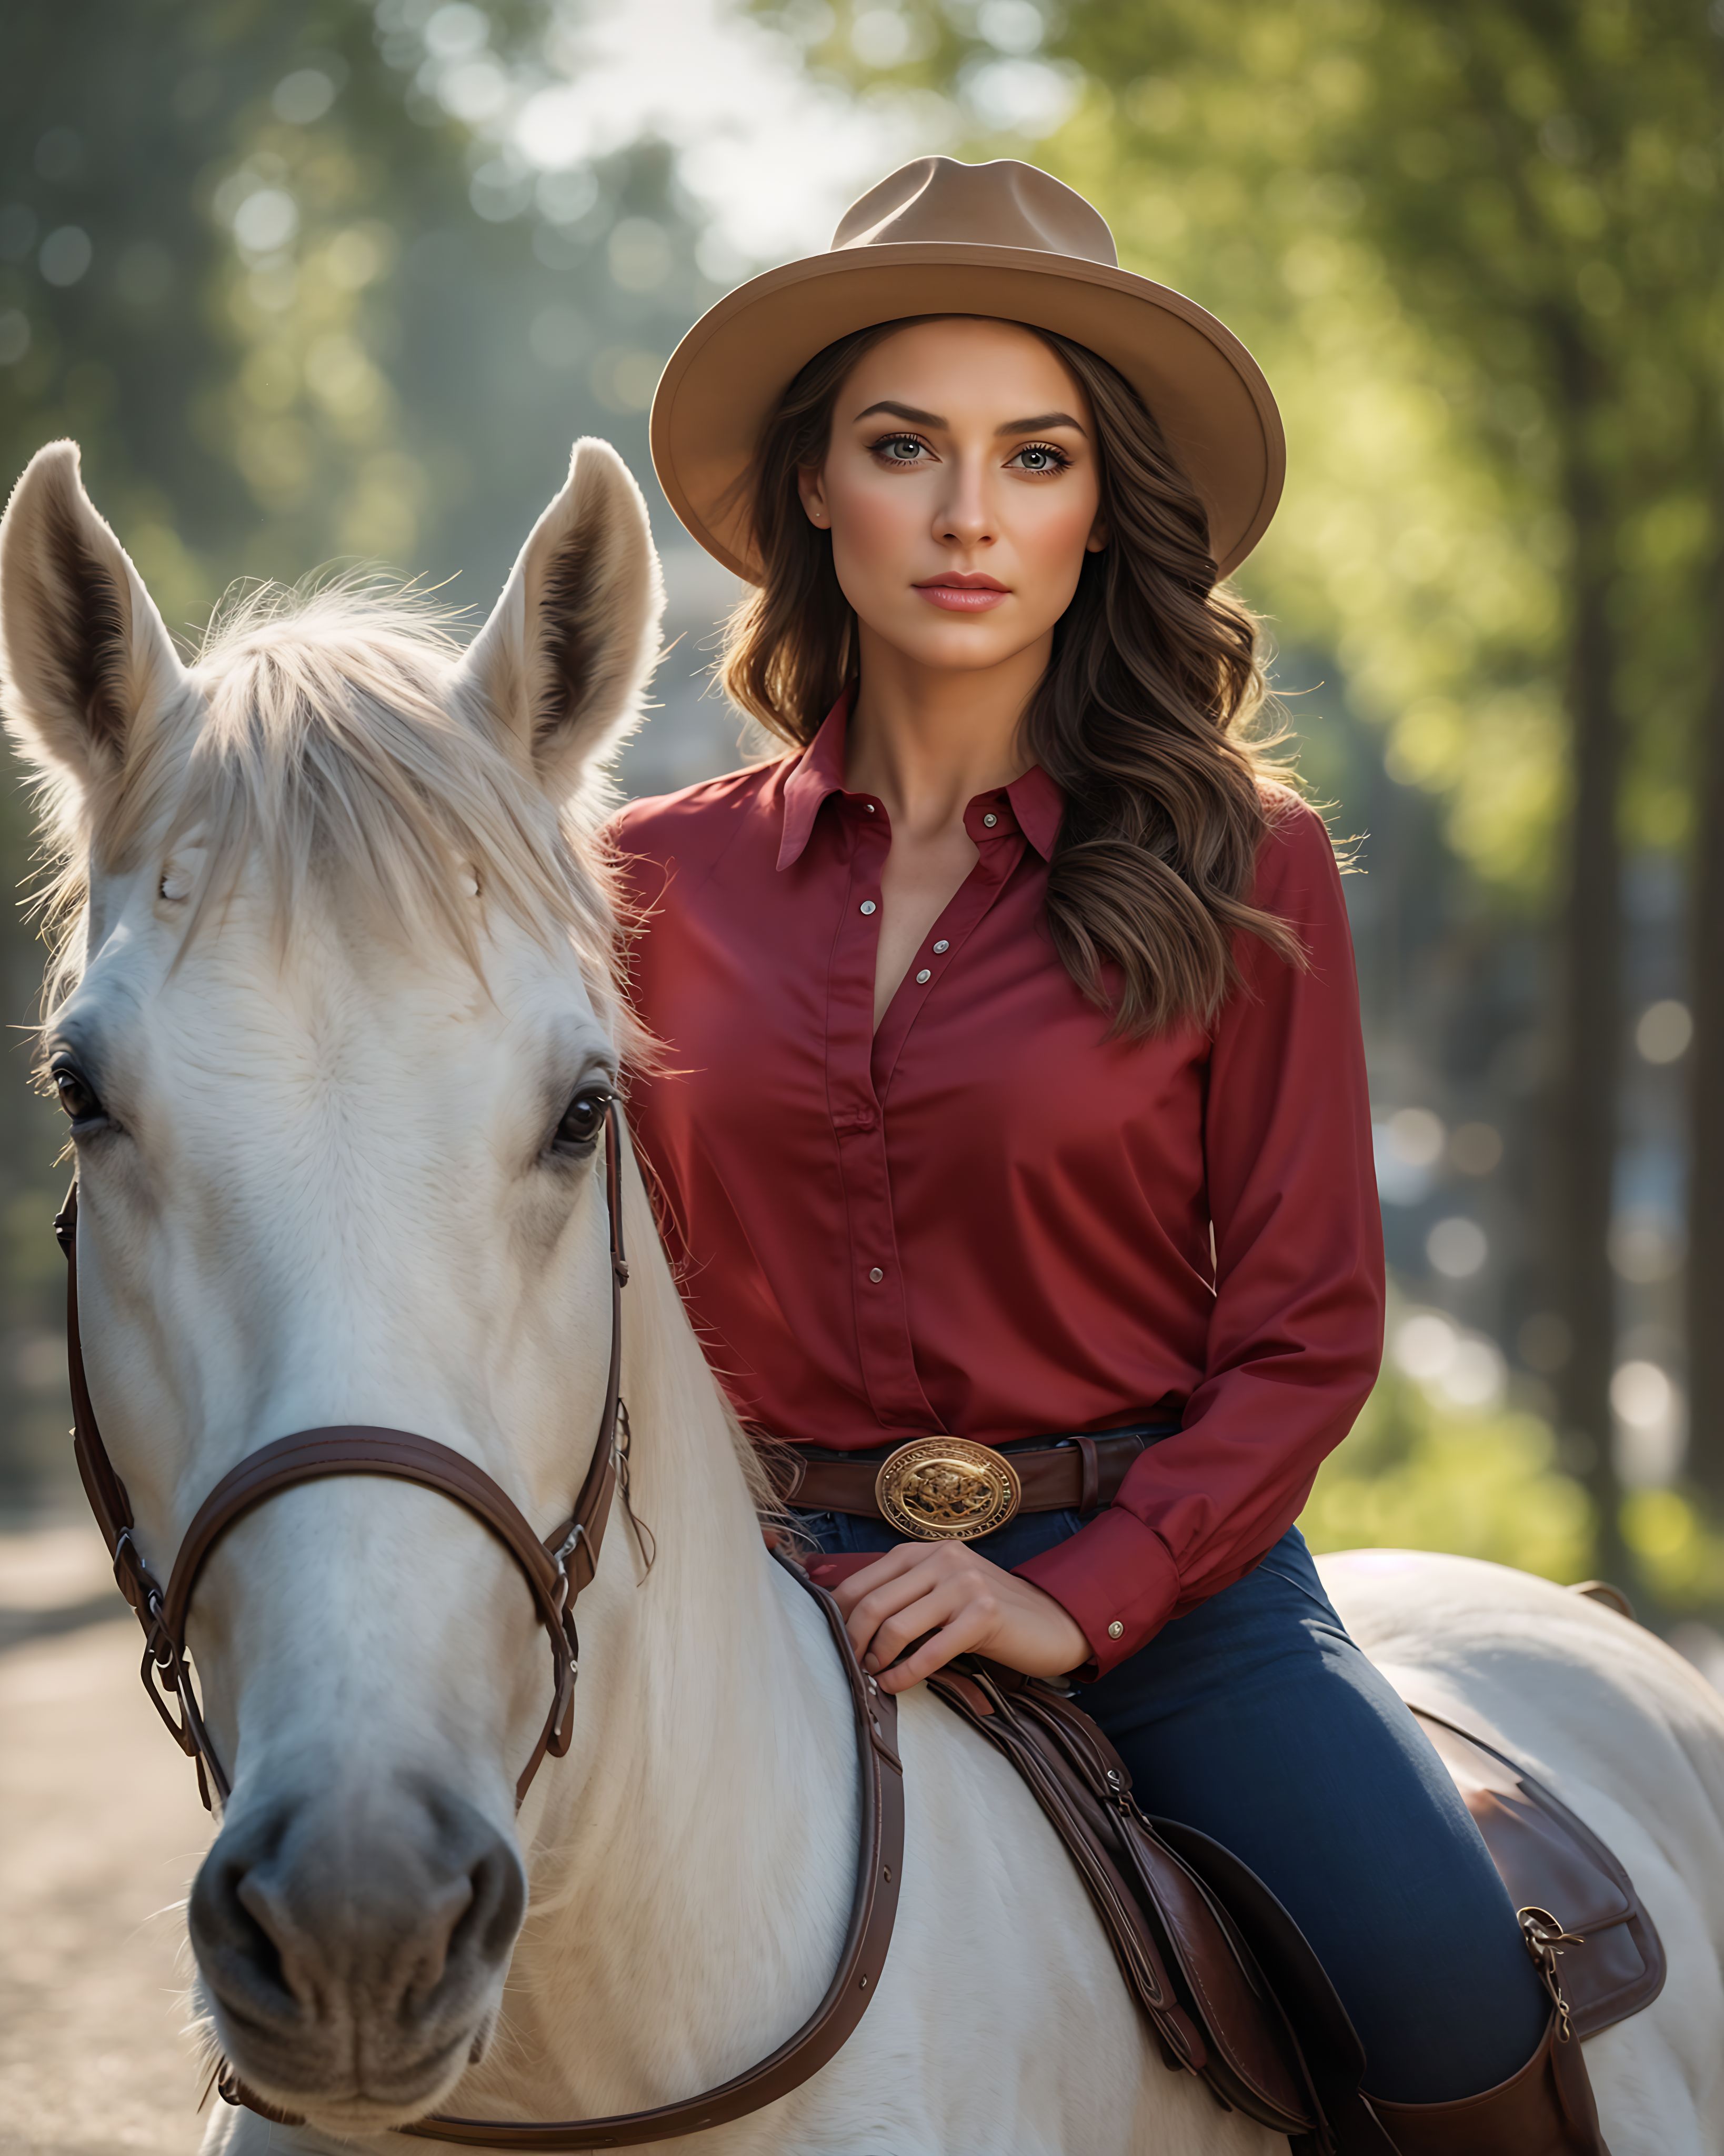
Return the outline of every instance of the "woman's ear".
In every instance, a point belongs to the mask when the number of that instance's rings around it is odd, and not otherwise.
[[[1110,540],[1110,535],[1104,520],[1098,516],[1085,542],[1085,551],[1094,553],[1106,550]]]
[[[817,467],[799,467],[797,476],[798,494],[809,521],[821,529],[829,528],[830,515],[825,495],[823,470]]]
[[[626,465],[608,443],[587,437],[575,444],[567,481],[533,527],[495,608],[460,662],[459,681],[475,718],[557,803],[567,802],[639,720],[646,682],[657,662],[664,591],[644,501]]]

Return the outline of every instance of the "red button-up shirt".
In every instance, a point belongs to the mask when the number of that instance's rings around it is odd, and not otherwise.
[[[876,1030],[872,1017],[882,870],[892,835],[883,803],[846,790],[842,706],[803,753],[624,808],[611,827],[643,925],[631,957],[635,1007],[667,1049],[659,1073],[634,1084],[630,1121],[657,1181],[660,1219],[707,1354],[742,1418],[782,1438],[843,1450],[944,1431],[988,1443],[1162,1418],[1183,1425],[1135,1462],[1114,1505],[1021,1572],[1055,1597],[1082,1627],[1101,1671],[1142,1646],[1167,1620],[1241,1577],[1296,1519],[1322,1456],[1346,1434],[1373,1379],[1382,1348],[1383,1258],[1353,963],[1337,867],[1320,819],[1290,802],[1262,842],[1253,901],[1296,926],[1311,963],[1295,968],[1250,936],[1239,939],[1239,981],[1211,1029],[1188,1023],[1149,1040],[1115,1040],[1060,963],[1042,916],[1046,875],[1063,809],[1059,788],[1039,767],[965,809],[979,860],[919,949]]]

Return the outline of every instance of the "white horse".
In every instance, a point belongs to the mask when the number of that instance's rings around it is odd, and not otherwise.
[[[187,671],[64,444],[34,459],[0,531],[0,633],[13,737],[46,778],[48,835],[67,864],[69,939],[44,1045],[75,1127],[85,1341],[95,1406],[160,1575],[203,1495],[243,1455],[285,1431],[352,1420],[423,1432],[481,1462],[541,1529],[568,1509],[604,1392],[608,1320],[605,1206],[582,1100],[614,1080],[628,1039],[610,975],[612,921],[588,839],[603,758],[633,720],[654,654],[659,585],[640,497],[613,452],[588,441],[526,546],[494,614],[464,653],[411,610],[341,592],[233,621]],[[249,2087],[313,2123],[288,2128],[219,2106],[204,2148],[243,2156],[375,2147],[426,2112],[552,2120],[644,2107],[716,2084],[774,2048],[812,2010],[837,1959],[854,1880],[858,1778],[847,1690],[818,1614],[763,1552],[750,1465],[686,1319],[631,1166],[623,1387],[633,1413],[635,1504],[658,1544],[646,1578],[620,1517],[581,1612],[584,1658],[569,1756],[546,1765],[517,1819],[511,1793],[546,1709],[544,1642],[511,1562],[464,1512],[421,1488],[362,1477],[295,1487],[247,1517],[219,1546],[197,1592],[190,1635],[233,1796],[189,1909],[209,2027]],[[1157,2059],[1070,1865],[1004,1763],[922,1693],[902,1703],[909,1825],[903,1905],[878,1995],[837,2059],[774,2106],[683,2144],[719,2156],[1270,2156],[1285,2147]],[[1366,1643],[1523,1752],[1627,1861],[1665,1937],[1671,1976],[1658,2005],[1591,2047],[1601,2113],[1616,2156],[1697,2156],[1724,2147],[1724,1711],[1694,1674],[1650,1634],[1552,1586],[1455,1560],[1374,1557],[1329,1568],[1340,1604]]]

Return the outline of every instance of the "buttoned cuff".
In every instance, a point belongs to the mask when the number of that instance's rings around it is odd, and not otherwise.
[[[1077,1623],[1091,1646],[1091,1661],[1070,1674],[1079,1682],[1092,1682],[1147,1645],[1172,1615],[1180,1590],[1177,1567],[1162,1538],[1131,1512],[1116,1506],[1105,1511],[1063,1542],[1013,1569],[1053,1597]]]

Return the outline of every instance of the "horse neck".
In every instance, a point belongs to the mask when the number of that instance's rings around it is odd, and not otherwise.
[[[633,1502],[656,1548],[649,1578],[623,1506],[616,1506],[595,1584],[579,1604],[583,1666],[569,1761],[541,1776],[541,1809],[526,1813],[532,1905],[511,1976],[516,2041],[502,2045],[513,2077],[536,2065],[573,2100],[628,2106],[733,2070],[752,2042],[766,2050],[782,2035],[786,1999],[800,2007],[819,1992],[839,1949],[854,1868],[855,1746],[845,1687],[822,1618],[767,1557],[729,1417],[687,1318],[632,1163],[624,1209],[632,1278],[623,1296],[623,1389],[633,1424]],[[544,2050],[518,2041],[525,2026],[544,2034]]]

